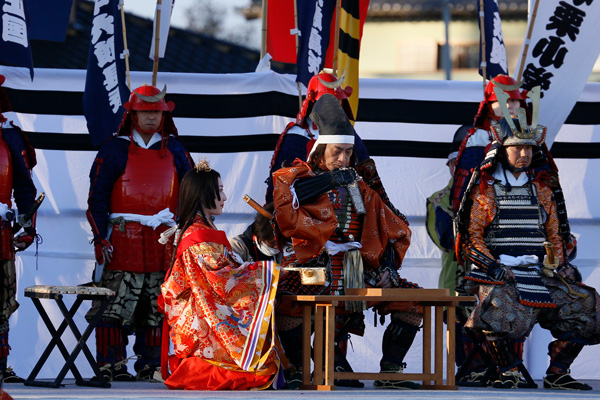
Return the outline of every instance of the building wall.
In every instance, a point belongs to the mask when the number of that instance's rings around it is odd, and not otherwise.
[[[442,68],[441,59],[442,46],[445,42],[445,30],[443,21],[426,21],[402,22],[398,21],[376,22],[366,20],[361,46],[360,65],[360,77],[369,78],[441,79],[445,79],[445,72]],[[451,80],[481,80],[477,70],[477,61],[473,62],[473,58],[478,59],[479,50],[479,29],[477,21],[451,21],[449,28],[449,37],[453,67],[451,73]],[[509,74],[515,74],[515,66],[522,50],[523,39],[526,37],[527,25],[526,21],[502,21],[504,41],[506,46]],[[600,81],[600,59],[595,66],[590,81]],[[464,60],[470,56],[470,67],[464,67]]]

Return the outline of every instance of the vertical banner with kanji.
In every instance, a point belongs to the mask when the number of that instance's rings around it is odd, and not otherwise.
[[[29,17],[27,7],[24,0],[0,0],[0,11],[1,15],[0,22],[1,27],[0,46],[0,63],[5,65],[29,68],[31,78],[33,81],[34,73],[28,30]]]
[[[92,29],[85,88],[83,99],[83,107],[92,144],[97,148],[109,137],[116,133],[124,111],[123,104],[128,100],[129,92],[125,82],[125,64],[122,56],[124,45],[122,34],[121,18],[118,0],[95,0]]]
[[[483,21],[483,31],[484,35],[480,35],[480,61],[479,74],[483,77],[483,70],[481,61],[485,59],[486,65],[486,74],[485,78],[489,80],[500,74],[508,75],[507,59],[502,30],[501,21],[497,0],[483,0],[483,10],[480,9],[481,2],[477,1],[478,9],[481,14],[482,10],[484,14]],[[485,54],[481,53],[482,46],[481,44],[482,36],[485,36]],[[480,32],[481,30],[481,19],[479,19]]]
[[[335,9],[336,0],[297,0],[298,20],[298,27],[300,31],[300,36],[297,61],[298,72],[296,82],[302,82],[306,87],[311,77],[319,73],[324,66],[330,41],[330,30]]]
[[[523,63],[522,74],[523,88],[529,90],[537,85],[541,87],[541,99],[539,123],[549,128],[546,140],[548,147],[551,146],[558,132],[578,99],[600,53],[600,40],[598,40],[598,26],[600,26],[600,0],[540,0],[535,20],[528,23],[534,23],[526,55],[517,63],[516,72]]]

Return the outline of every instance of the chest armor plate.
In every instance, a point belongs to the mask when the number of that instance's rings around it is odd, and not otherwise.
[[[0,202],[4,203],[9,207],[11,207],[11,197],[13,185],[13,176],[12,159],[8,147],[6,143],[2,138],[0,132]]]
[[[332,190],[328,193],[330,201],[333,207],[340,228],[348,240],[350,240],[350,234],[354,237],[353,241],[360,241],[360,218],[353,206],[350,195],[345,187],[339,187]],[[330,240],[338,243],[343,241],[334,234],[336,236]]]
[[[512,256],[531,255],[537,255],[541,261],[545,253],[543,242],[547,239],[544,225],[545,219],[545,213],[538,201],[534,186],[513,187],[510,192],[506,192],[504,186],[500,184],[494,184],[497,211],[494,219],[486,231],[485,242],[492,255],[497,259],[501,253]]]
[[[177,206],[179,183],[172,153],[167,151],[165,157],[161,158],[158,150],[153,150],[137,148],[135,152],[129,152],[127,164],[124,172],[114,185],[111,197],[111,213],[130,213],[146,215],[154,215],[169,206],[170,212],[175,212]]]
[[[353,206],[352,201],[347,189],[344,186],[331,190],[328,195],[333,208],[340,228],[347,240],[352,241],[360,241],[361,227],[361,222],[360,217],[356,212]],[[336,295],[340,295],[344,294],[344,284],[343,263],[344,253],[342,252],[331,256],[332,281],[330,286],[331,294]],[[337,243],[341,243],[344,241],[334,232],[330,240]]]

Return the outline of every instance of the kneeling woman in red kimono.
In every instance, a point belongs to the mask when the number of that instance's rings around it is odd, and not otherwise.
[[[174,354],[169,356],[169,366],[172,374],[164,383],[171,389],[212,390],[224,390],[263,389],[268,387],[278,375],[280,361],[275,345],[273,304],[279,276],[279,266],[270,261],[245,263],[233,252],[224,232],[217,230],[212,217],[222,214],[226,198],[219,173],[211,169],[206,161],[202,161],[187,173],[181,182],[179,202],[179,225],[182,233],[179,240],[174,263],[162,287],[165,318],[169,325]]]

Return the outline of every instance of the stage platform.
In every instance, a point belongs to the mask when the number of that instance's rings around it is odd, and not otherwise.
[[[73,380],[65,379],[65,386],[57,389],[27,387],[21,384],[5,384],[3,389],[15,399],[59,399],[64,400],[87,399],[103,400],[128,399],[160,400],[189,399],[217,400],[226,399],[253,400],[257,399],[278,400],[323,400],[403,399],[410,400],[440,399],[457,400],[486,400],[490,399],[521,400],[525,399],[530,400],[600,399],[600,380],[584,380],[595,390],[584,392],[553,390],[543,389],[541,381],[536,381],[540,388],[534,389],[460,388],[456,391],[410,390],[377,390],[372,388],[372,381],[364,381],[365,385],[364,389],[344,388],[329,392],[324,392],[297,390],[276,390],[235,392],[231,391],[170,391],[163,385],[158,383],[138,382],[114,382],[110,389],[102,389],[76,386]]]

